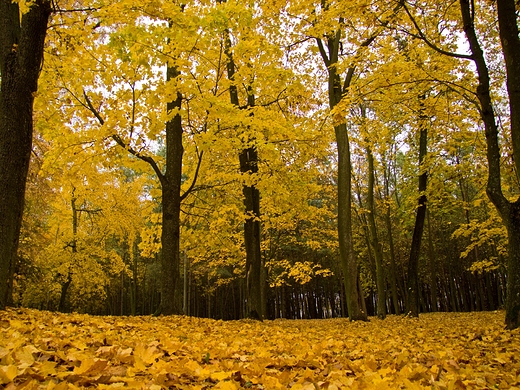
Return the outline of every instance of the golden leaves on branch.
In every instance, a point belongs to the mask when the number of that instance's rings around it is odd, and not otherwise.
[[[350,322],[346,319],[320,320],[281,320],[257,322],[247,320],[226,322],[188,317],[98,317],[76,314],[58,314],[22,309],[11,309],[0,314],[0,387],[7,389],[72,389],[92,387],[103,388],[119,387],[161,389],[237,389],[241,388],[264,389],[338,389],[342,388],[413,389],[451,389],[520,388],[519,331],[504,331],[502,312],[424,314],[418,319],[390,316],[385,322],[374,318],[369,322]]]

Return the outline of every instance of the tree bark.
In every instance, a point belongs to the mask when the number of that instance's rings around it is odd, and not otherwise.
[[[0,74],[1,78],[0,91],[0,310],[11,302],[11,287],[18,246],[24,203],[26,182],[32,146],[33,124],[33,103],[42,62],[45,37],[48,21],[51,11],[51,1],[37,0],[30,6],[29,11],[20,17],[18,4],[9,0],[0,0]]]
[[[181,194],[183,147],[182,141],[183,131],[180,112],[182,101],[182,96],[178,91],[175,100],[167,103],[167,110],[176,112],[175,116],[166,123],[166,171],[160,178],[162,190],[162,229],[161,242],[162,246],[161,257],[162,270],[161,291],[161,313],[165,315],[182,314],[179,283],[180,275],[180,222]],[[168,65],[167,70],[167,81],[173,80],[180,75],[176,67]]]
[[[389,274],[389,279],[392,296],[392,300],[394,308],[395,314],[399,315],[401,313],[398,294],[397,272],[395,250],[393,238],[393,227],[391,217],[390,192],[390,185],[388,175],[388,167],[384,166],[384,177],[386,208],[385,215],[384,215],[388,238],[389,248],[389,257],[390,261]]]
[[[427,213],[428,233],[428,250],[430,278],[430,283],[432,306],[431,308],[433,312],[438,312],[438,298],[437,275],[437,268],[435,262],[435,258],[436,258],[434,249],[432,228],[431,223],[430,212],[427,208],[426,213]]]
[[[407,315],[414,317],[418,317],[420,308],[418,270],[420,251],[426,213],[426,197],[425,193],[427,184],[427,175],[423,165],[427,150],[427,130],[424,122],[426,118],[420,118],[421,125],[420,132],[419,155],[419,168],[422,172],[419,177],[419,197],[415,223],[408,265],[408,289],[407,293],[408,297],[407,302]]]

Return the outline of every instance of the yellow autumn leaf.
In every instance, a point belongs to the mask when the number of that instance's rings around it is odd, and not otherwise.
[[[240,388],[237,384],[231,381],[222,381],[218,383],[212,388],[216,389],[225,390],[236,390]]]
[[[8,365],[10,366],[0,366],[0,383],[3,384],[11,383],[18,374],[18,370],[17,367],[13,365]]]
[[[89,375],[94,376],[100,374],[107,365],[109,363],[105,360],[95,359],[86,359],[82,361],[80,366],[73,369],[74,373],[78,375]]]
[[[212,372],[210,375],[210,379],[216,381],[222,381],[229,378],[232,374],[233,373],[225,372]]]
[[[28,367],[32,366],[35,360],[33,354],[40,351],[32,345],[27,345],[20,349],[15,352],[14,356],[16,361],[17,361],[17,365],[20,370],[23,370]]]
[[[46,377],[50,376],[55,375],[57,371],[56,370],[57,362],[45,361],[43,362],[42,362],[38,369],[38,372],[42,375]]]
[[[134,348],[133,354],[136,360],[136,364],[149,365],[155,362],[158,357],[162,356],[162,353],[158,351],[155,346],[147,346],[143,344],[139,344]]]

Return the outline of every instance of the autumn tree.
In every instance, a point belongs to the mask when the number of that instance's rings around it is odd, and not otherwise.
[[[419,24],[414,7],[407,7],[408,14],[414,25],[413,33],[421,39],[429,46],[441,54],[472,61],[476,70],[477,85],[472,96],[477,106],[485,129],[488,169],[488,177],[486,189],[489,198],[498,211],[508,232],[508,254],[507,269],[508,275],[505,325],[511,329],[520,327],[520,211],[520,198],[512,200],[505,196],[502,184],[500,133],[496,115],[496,107],[499,103],[493,95],[492,74],[483,43],[482,23],[487,24],[492,16],[498,21],[499,38],[502,46],[501,53],[504,59],[503,66],[506,72],[507,100],[509,108],[509,137],[502,137],[512,142],[511,156],[518,172],[520,162],[518,154],[520,153],[520,110],[516,108],[520,103],[519,91],[520,81],[520,64],[517,60],[520,47],[515,2],[511,0],[499,0],[493,5],[465,0],[459,0],[458,16],[453,16],[462,30],[469,46],[469,54],[460,54],[443,47],[437,36],[432,36]],[[456,15],[453,4],[448,10],[450,15]]]
[[[9,303],[13,272],[16,258],[24,201],[25,188],[31,152],[33,129],[33,106],[43,55],[44,44],[48,20],[51,12],[51,1],[21,2],[13,2],[9,0],[1,0],[0,5],[0,75],[1,79],[0,92],[0,192],[2,196],[0,204],[0,310]]]
[[[184,133],[183,112],[185,101],[179,86],[182,71],[189,73],[189,63],[183,62],[193,48],[197,35],[189,15],[185,16],[184,7],[172,4],[159,9],[143,4],[139,9],[123,2],[115,2],[98,9],[88,9],[72,14],[62,15],[61,29],[56,29],[51,51],[53,68],[49,67],[61,89],[57,94],[58,100],[73,103],[64,105],[66,114],[76,131],[68,132],[70,138],[66,139],[60,134],[51,134],[61,139],[64,148],[81,145],[82,140],[89,139],[92,146],[108,156],[114,147],[122,148],[139,171],[152,170],[160,184],[161,214],[161,236],[162,288],[160,313],[169,314],[181,312],[179,281],[180,253],[180,213],[181,201],[187,197],[195,182],[197,167],[182,192],[183,177]],[[74,58],[81,62],[82,77],[70,77],[71,72],[78,72],[63,65],[62,58]],[[78,18],[83,18],[90,28],[78,27]],[[179,39],[186,30],[191,30],[190,40]],[[86,32],[90,34],[88,39],[83,39]],[[199,163],[203,155],[197,154]],[[157,142],[164,148],[157,148]]]
[[[352,228],[352,177],[351,148],[345,114],[349,104],[345,97],[351,87],[357,68],[356,62],[378,37],[382,32],[389,19],[394,18],[401,5],[391,9],[372,10],[375,18],[366,23],[370,25],[362,35],[351,40],[345,38],[350,22],[349,9],[341,9],[331,4],[323,3],[314,12],[321,16],[321,22],[315,21],[312,32],[319,26],[325,29],[325,35],[314,35],[320,55],[327,70],[328,97],[329,107],[331,111],[337,147],[338,162],[338,236],[340,252],[340,259],[342,266],[349,317],[352,320],[366,319],[366,314],[362,308],[363,293],[360,289],[358,269],[354,248]],[[342,51],[343,46],[348,46],[354,54],[345,66]],[[360,10],[355,7],[349,8],[354,13]],[[366,15],[364,9],[365,5],[360,5],[361,11]]]

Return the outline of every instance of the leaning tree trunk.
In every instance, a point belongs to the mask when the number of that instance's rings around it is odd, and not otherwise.
[[[507,328],[512,329],[520,327],[520,198],[513,202],[509,201],[502,192],[500,167],[501,157],[498,134],[499,130],[495,118],[490,90],[490,76],[484,54],[477,37],[474,21],[473,3],[468,0],[459,0],[464,31],[470,47],[471,57],[475,64],[478,77],[478,86],[476,91],[480,106],[480,114],[485,127],[488,167],[488,177],[486,191],[489,198],[499,213],[508,233],[508,245],[506,301],[505,305],[506,313],[505,323]],[[518,34],[515,0],[497,0],[499,30],[506,67],[511,129],[511,137],[513,149],[513,158],[517,171],[520,171],[520,41]]]
[[[33,124],[33,103],[43,57],[43,51],[48,21],[51,11],[51,1],[37,0],[30,6],[29,11],[20,17],[18,4],[10,0],[0,0],[0,74],[1,78],[0,91],[0,310],[11,302],[11,289],[24,205],[25,188],[32,146]]]

